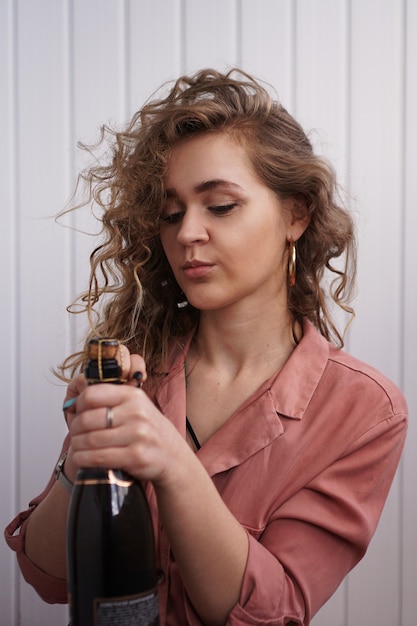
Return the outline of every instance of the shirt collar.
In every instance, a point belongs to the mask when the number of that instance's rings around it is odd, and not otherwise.
[[[303,337],[281,370],[262,385],[222,427],[202,447],[197,454],[211,476],[240,464],[245,460],[270,444],[285,432],[280,417],[301,420],[322,376],[328,360],[329,352],[329,344],[309,321],[305,321],[303,327]],[[191,339],[190,336],[185,343],[176,351],[169,371],[155,399],[161,410],[185,438],[185,426],[186,404],[184,362]]]
[[[303,337],[281,370],[272,382],[271,393],[276,411],[279,415],[301,420],[305,412],[322,376],[327,364],[329,356],[329,343],[317,330],[310,321],[304,319],[303,330]]]

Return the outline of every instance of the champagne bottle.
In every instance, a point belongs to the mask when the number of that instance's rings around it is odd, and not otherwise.
[[[153,527],[148,504],[142,485],[124,472],[118,469],[82,468],[78,472],[70,504],[67,537],[68,583],[71,626],[157,626],[159,613],[157,595],[157,579]],[[121,370],[116,359],[119,344],[117,340],[98,339],[90,342],[88,352],[89,359],[85,372],[89,385],[104,382],[121,383]]]

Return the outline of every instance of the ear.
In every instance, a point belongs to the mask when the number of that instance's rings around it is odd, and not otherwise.
[[[291,216],[287,234],[287,241],[296,241],[300,238],[307,228],[310,222],[311,217],[307,207],[306,199],[301,196],[291,199],[289,202],[288,208]]]

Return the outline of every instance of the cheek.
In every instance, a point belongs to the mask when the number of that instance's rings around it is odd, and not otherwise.
[[[175,279],[180,286],[181,286],[180,282],[181,278],[178,268],[180,263],[180,248],[176,242],[176,238],[165,234],[160,234],[160,240],[161,246]]]
[[[161,233],[160,236],[160,242],[164,253],[167,258],[169,263],[171,263],[171,260],[174,253],[174,238],[172,237],[167,233]]]
[[[242,260],[251,258],[255,261],[268,264],[276,267],[280,267],[285,256],[286,246],[286,235],[281,221],[276,219],[259,221],[259,218],[246,229],[246,235],[243,237],[239,237],[239,233],[236,233],[232,240],[234,246],[239,247]]]

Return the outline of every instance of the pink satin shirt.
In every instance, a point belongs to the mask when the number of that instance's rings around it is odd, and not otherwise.
[[[305,322],[303,338],[281,370],[261,386],[196,453],[227,505],[248,533],[249,553],[239,602],[230,613],[226,626],[281,625],[289,624],[308,625],[312,617],[333,593],[347,574],[363,556],[374,532],[400,459],[406,433],[407,411],[405,400],[396,386],[377,371],[328,343],[309,322]],[[184,589],[168,539],[159,521],[156,500],[152,485],[147,490],[154,519],[161,575],[159,587],[161,626],[202,625]],[[30,503],[28,510],[19,514],[6,528],[6,541],[17,554],[23,576],[47,602],[67,602],[66,582],[53,578],[40,570],[26,557],[24,550],[25,527],[31,512],[47,494],[55,480],[53,475],[44,492]],[[155,403],[185,437],[186,402],[184,364],[190,338],[183,348],[177,350],[171,368],[154,397]],[[63,449],[69,445],[66,438]]]

